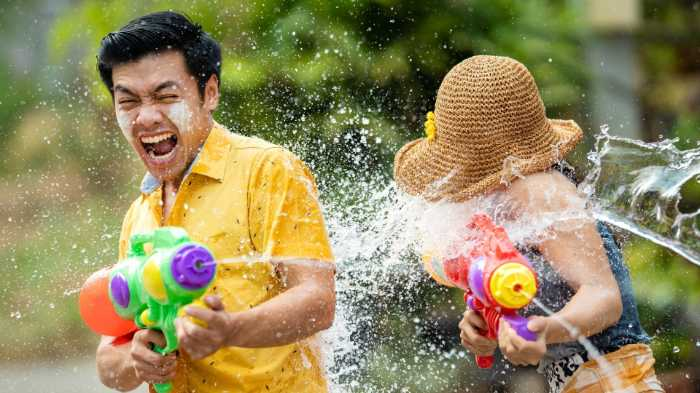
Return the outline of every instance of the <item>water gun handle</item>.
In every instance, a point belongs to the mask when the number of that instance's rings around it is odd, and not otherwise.
[[[495,359],[493,355],[483,356],[476,355],[475,358],[477,364],[479,368],[484,369],[488,369],[492,367],[494,363]]]
[[[514,329],[519,336],[529,341],[536,341],[538,337],[536,333],[531,331],[527,326],[528,322],[528,319],[516,313],[499,315],[486,315],[490,312],[495,313],[494,309],[482,309],[482,315],[489,325],[489,330],[484,335],[489,338],[496,338],[497,334],[498,324],[505,319],[513,330]],[[494,356],[476,356],[476,362],[479,368],[485,369],[492,368],[494,361]]]
[[[529,341],[537,341],[537,334],[533,332],[527,327],[528,319],[519,315],[514,313],[515,314],[508,315],[508,314],[500,316],[500,320],[506,320],[519,336]],[[485,369],[492,368],[494,361],[494,356],[476,356],[476,362],[479,368]],[[488,337],[488,331],[485,335]]]
[[[167,393],[171,391],[172,389],[172,384],[171,382],[167,382],[165,383],[161,383],[152,385],[157,393]]]
[[[528,327],[528,319],[516,313],[511,313],[509,314],[505,314],[501,316],[502,320],[506,320],[513,330],[514,329],[517,334],[524,339],[530,341],[536,341],[538,337],[536,333],[531,331]]]
[[[536,333],[531,331],[528,327],[528,319],[514,312],[506,313],[501,315],[493,308],[484,306],[477,298],[467,295],[467,304],[469,308],[480,313],[487,324],[489,330],[481,332],[485,337],[496,340],[498,332],[498,327],[501,320],[505,320],[516,332],[520,336],[524,339],[530,341],[536,341],[538,337]],[[476,363],[481,369],[491,368],[494,362],[494,356],[476,356]]]
[[[497,339],[497,326],[499,315],[492,309],[486,308],[480,301],[467,294],[466,298],[468,307],[472,310],[479,312],[487,324],[488,330],[479,332],[485,337],[491,339]],[[482,369],[487,369],[492,367],[494,363],[494,355],[482,356],[477,355],[475,358],[478,367]]]
[[[166,383],[153,384],[154,388],[157,393],[167,393],[171,391],[172,389],[172,383],[170,382],[164,382]],[[154,344],[150,344],[152,345],[152,350],[162,355],[164,355],[167,353],[166,348],[158,346]]]

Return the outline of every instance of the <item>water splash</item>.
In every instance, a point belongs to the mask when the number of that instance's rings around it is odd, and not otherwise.
[[[467,232],[466,223],[475,212],[487,212],[497,224],[504,227],[514,242],[533,244],[548,238],[548,228],[565,222],[569,231],[573,222],[592,222],[593,217],[589,215],[581,216],[583,207],[572,202],[571,211],[556,214],[526,215],[514,216],[509,199],[505,193],[496,192],[461,203],[438,202],[428,203],[421,199],[409,197],[398,192],[395,183],[388,181],[384,187],[354,184],[363,192],[364,198],[352,198],[352,204],[344,200],[327,203],[327,224],[336,256],[338,273],[336,283],[337,298],[336,321],[332,329],[324,333],[327,367],[333,392],[358,392],[358,380],[363,390],[371,392],[399,391],[399,387],[369,386],[361,374],[370,368],[365,360],[385,338],[366,334],[366,326],[381,324],[384,314],[375,312],[377,307],[383,312],[385,305],[396,298],[396,291],[404,291],[398,302],[412,309],[419,300],[411,294],[412,290],[429,280],[417,256],[423,251],[446,250],[464,254],[470,246],[464,239]],[[433,377],[445,381],[444,388],[454,387],[456,381],[449,381],[449,368],[456,363],[476,369],[473,359],[464,350],[451,348],[445,351],[433,348],[426,351],[428,357],[454,363],[438,370]],[[576,334],[571,335],[585,342],[584,347],[592,351],[591,358],[600,358],[599,353],[586,338]],[[399,363],[386,362],[385,367],[411,368],[411,360],[399,359]],[[453,306],[462,311],[466,306],[460,301]],[[392,335],[402,333],[392,330],[384,333]],[[412,342],[420,353],[420,343]],[[401,384],[407,381],[396,381]]]
[[[591,165],[590,171],[579,188],[590,198],[595,216],[599,219],[631,232],[672,250],[695,264],[700,265],[700,208],[690,212],[681,211],[682,188],[691,182],[700,182],[700,148],[682,151],[674,146],[675,140],[666,140],[654,143],[647,143],[610,135],[607,126],[602,126],[600,134],[596,136],[595,149],[587,155]]]

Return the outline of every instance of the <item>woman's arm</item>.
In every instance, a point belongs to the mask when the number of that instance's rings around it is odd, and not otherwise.
[[[562,175],[556,172],[532,175],[521,182],[514,183],[515,194],[521,196],[520,201],[525,208],[525,215],[536,221],[539,216],[553,219],[544,238],[537,246],[544,257],[576,293],[570,301],[547,322],[546,337],[547,343],[556,343],[572,341],[578,338],[556,320],[561,317],[581,334],[586,337],[596,334],[617,322],[621,316],[622,304],[618,286],[609,264],[608,258],[594,220],[586,210],[585,200],[579,195],[574,185]]]
[[[546,335],[546,343],[558,343],[576,340],[579,333],[585,337],[597,334],[618,321],[622,312],[622,303],[618,286],[610,267],[602,241],[593,222],[580,223],[573,223],[571,230],[561,229],[553,230],[551,239],[543,241],[538,248],[543,255],[574,290],[575,294],[568,303],[547,322]],[[571,333],[562,323],[558,322],[559,317],[575,328],[577,332]]]

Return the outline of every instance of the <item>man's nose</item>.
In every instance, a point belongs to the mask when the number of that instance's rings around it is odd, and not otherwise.
[[[158,127],[163,121],[163,116],[158,106],[150,103],[146,103],[140,107],[136,118],[135,119],[134,124],[135,126],[146,130],[150,130]]]

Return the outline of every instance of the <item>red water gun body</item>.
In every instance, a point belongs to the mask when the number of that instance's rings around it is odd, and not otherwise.
[[[455,285],[465,291],[465,301],[472,310],[479,312],[486,322],[489,329],[482,334],[491,339],[497,339],[500,320],[505,319],[514,330],[526,340],[535,341],[538,336],[527,328],[528,320],[516,312],[526,306],[536,294],[537,290],[536,276],[529,261],[516,249],[503,228],[495,225],[487,215],[476,213],[468,224],[469,234],[466,240],[474,244],[467,256],[462,254],[443,262],[443,270],[446,277]],[[479,367],[490,368],[494,361],[493,356],[477,356],[476,360]]]

